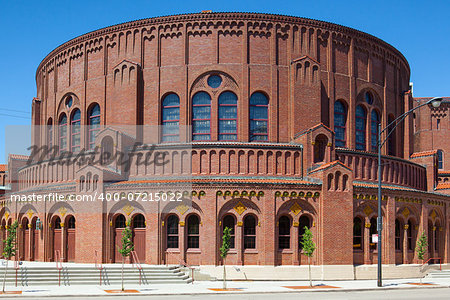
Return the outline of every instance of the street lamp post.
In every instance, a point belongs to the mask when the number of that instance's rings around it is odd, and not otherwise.
[[[377,286],[382,287],[382,229],[383,222],[381,205],[382,207],[382,192],[381,169],[381,151],[382,147],[386,142],[397,126],[411,113],[417,109],[426,105],[430,104],[435,108],[439,107],[443,99],[440,97],[436,97],[431,99],[425,103],[421,104],[416,107],[409,110],[398,117],[390,123],[381,131],[381,123],[378,124],[378,139],[377,143],[378,149],[378,213],[377,222],[378,244],[378,253],[377,260],[378,258],[377,275]],[[382,134],[387,131],[386,136],[382,142]]]

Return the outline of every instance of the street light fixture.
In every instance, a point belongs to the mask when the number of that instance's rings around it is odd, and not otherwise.
[[[431,104],[435,108],[439,107],[443,101],[443,97],[434,97],[428,101],[419,105],[404,113],[398,117],[390,123],[381,131],[381,123],[378,124],[378,138],[377,142],[378,150],[378,214],[377,221],[378,243],[378,251],[377,282],[377,286],[382,288],[382,228],[382,212],[381,208],[382,204],[381,198],[382,200],[381,169],[381,151],[382,147],[399,124],[411,113],[419,108]],[[381,136],[386,130],[387,132],[385,139],[382,142]]]

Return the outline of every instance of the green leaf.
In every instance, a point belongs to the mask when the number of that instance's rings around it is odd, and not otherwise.
[[[303,251],[304,254],[308,257],[312,257],[316,248],[316,246],[313,240],[313,235],[311,231],[308,227],[305,226],[304,229],[305,231],[303,235],[301,243]]]

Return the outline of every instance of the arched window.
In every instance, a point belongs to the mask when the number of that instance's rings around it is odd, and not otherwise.
[[[162,142],[174,142],[179,141],[179,132],[180,110],[180,100],[177,94],[172,93],[165,96],[162,102]]]
[[[438,162],[438,169],[443,169],[443,152],[442,150],[438,150],[437,152]]]
[[[167,219],[167,248],[179,248],[179,231],[178,227],[179,223],[179,218],[175,215],[170,215]]]
[[[436,222],[435,226],[433,227],[434,241],[434,249],[435,251],[439,251],[439,241],[440,235],[439,237],[439,232],[438,228],[440,227],[439,222]]]
[[[248,215],[244,217],[244,249],[256,249],[256,220],[255,216],[251,215]]]
[[[233,92],[226,91],[221,94],[218,99],[219,105],[219,112],[218,116],[219,120],[219,140],[237,140],[237,97]]]
[[[47,144],[49,151],[53,145],[53,123],[51,118],[50,117],[47,123]]]
[[[80,135],[81,117],[81,113],[79,109],[76,109],[73,113],[71,119],[71,150],[72,152],[76,152],[80,151]]]
[[[199,217],[195,215],[192,215],[188,217],[187,224],[187,237],[188,235],[187,242],[187,248],[193,248],[198,249],[199,247],[199,223],[200,225]]]
[[[250,141],[264,141],[268,140],[268,106],[269,102],[267,97],[263,93],[257,92],[251,95],[250,100]]]
[[[144,228],[146,227],[145,222],[145,217],[141,214],[137,214],[133,219],[133,225],[132,223],[133,228]]]
[[[413,232],[414,228],[413,227],[413,222],[412,224],[411,220],[408,220],[407,238],[408,244],[408,250],[414,250],[413,247]]]
[[[377,144],[378,140],[378,125],[380,122],[380,118],[378,112],[374,110],[372,110],[371,115],[371,149],[373,152],[377,152],[378,150]]]
[[[61,229],[61,219],[58,217],[56,217],[54,221],[54,229]]]
[[[396,155],[395,144],[396,138],[395,133],[395,129],[391,132],[391,131],[395,126],[395,124],[390,125],[392,126],[389,126],[388,133],[392,133],[389,135],[388,140],[388,154],[394,156]],[[394,118],[391,114],[388,118],[388,124],[390,124],[394,121]]]
[[[76,225],[75,219],[74,216],[71,216],[68,221],[68,223],[67,227],[70,229],[75,229]]]
[[[356,249],[362,249],[363,234],[362,229],[362,221],[359,217],[355,217],[353,223],[353,248]]]
[[[100,107],[97,103],[91,109],[90,108],[88,121],[89,125],[89,149],[94,149],[95,145],[95,136],[98,132],[100,129]]]
[[[317,163],[322,162],[325,160],[326,148],[328,143],[328,139],[325,135],[321,134],[320,134],[316,136],[314,144],[314,163]]]
[[[399,220],[397,218],[395,221],[395,249],[397,250],[401,250],[401,224]]]
[[[106,136],[102,139],[101,144],[101,154],[100,159],[101,164],[106,165],[107,165],[112,162],[114,148],[114,144],[113,140],[111,136]]]
[[[377,234],[377,221],[375,217],[372,217],[370,220],[370,225],[369,234],[370,234],[369,238],[373,238],[371,237],[375,234]],[[375,250],[377,247],[377,243],[374,243],[372,240],[370,243],[370,248],[371,250]]]
[[[63,113],[60,117],[59,122],[59,149],[60,153],[67,150],[67,116],[64,114]]]
[[[305,232],[305,227],[307,227],[309,229],[311,226],[309,217],[305,215],[304,215],[300,217],[299,222],[299,249],[302,249],[302,246],[303,236]]]
[[[121,214],[117,216],[115,220],[115,228],[125,228],[126,226],[126,221],[125,217]]]
[[[341,101],[336,101],[334,107],[334,120],[335,142],[335,146],[338,147],[346,147],[346,129],[347,113],[346,109],[344,105]]]
[[[231,235],[230,244],[230,248],[235,248],[235,220],[233,216],[232,215],[228,215],[223,218],[223,231],[227,226],[230,230],[230,237]]]
[[[205,92],[199,92],[194,95],[192,102],[192,140],[211,140],[211,98],[209,94]]]
[[[356,109],[356,119],[355,123],[356,139],[356,150],[366,150],[366,113],[363,107],[361,106],[357,106]]]
[[[278,226],[279,234],[279,249],[289,249],[290,247],[290,233],[291,223],[290,218],[286,216],[282,216],[279,220]]]

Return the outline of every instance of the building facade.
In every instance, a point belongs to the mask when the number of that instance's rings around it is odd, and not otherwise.
[[[371,238],[376,232],[378,175],[383,178],[383,262],[387,264],[418,263],[414,250],[417,236],[425,231],[429,238],[429,257],[438,257],[448,263],[450,251],[449,194],[450,159],[448,103],[439,108],[425,107],[408,117],[393,132],[383,150],[381,175],[377,171],[377,123],[384,128],[398,116],[426,99],[414,99],[409,84],[410,68],[404,56],[392,46],[373,36],[347,27],[320,21],[279,15],[238,13],[204,13],[153,18],[111,26],[77,37],[53,50],[41,63],[36,72],[37,94],[32,103],[33,146],[54,146],[75,153],[100,146],[101,151],[122,152],[136,160],[137,154],[146,155],[145,145],[153,145],[171,158],[167,166],[143,167],[133,163],[128,171],[113,162],[86,166],[54,164],[47,157],[43,160],[15,155],[10,156],[7,169],[10,193],[3,195],[4,206],[0,212],[3,237],[12,221],[19,220],[19,256],[21,260],[53,261],[58,250],[64,261],[121,263],[117,248],[125,223],[130,220],[139,261],[153,264],[186,262],[191,265],[220,265],[219,247],[224,226],[232,228],[232,248],[226,263],[237,265],[301,265],[307,263],[299,245],[305,226],[312,230],[318,248],[312,263],[319,265],[355,265],[376,263],[377,246]],[[50,192],[66,195],[81,193],[107,193],[120,196],[121,201],[91,203],[87,211],[84,203],[40,201],[20,203],[8,201],[11,195],[45,194]],[[179,191],[188,191],[190,205],[170,203],[163,207],[126,200],[128,193],[153,193],[172,191],[175,182]],[[126,126],[124,131],[113,129],[115,125]],[[149,135],[145,126],[158,129]]]

